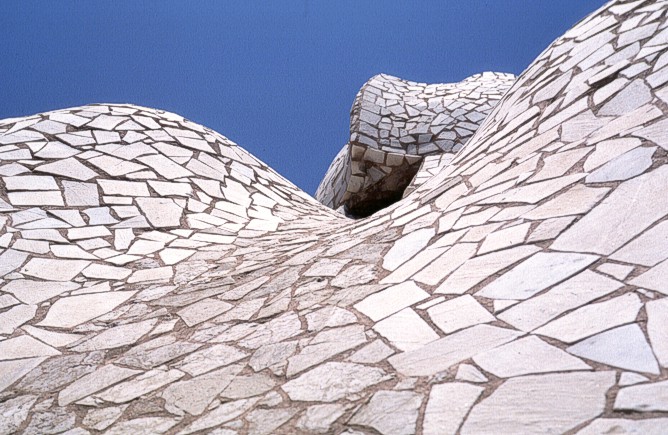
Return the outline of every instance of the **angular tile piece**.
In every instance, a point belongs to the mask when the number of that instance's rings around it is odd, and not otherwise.
[[[37,310],[37,306],[21,304],[12,307],[8,310],[0,313],[0,334],[6,334],[11,335],[15,329],[33,319]]]
[[[405,282],[431,262],[445,252],[449,248],[432,248],[424,250],[416,255],[379,282],[382,284],[397,284]]]
[[[152,226],[157,228],[168,227],[181,227],[180,221],[184,210],[171,199],[163,198],[149,198],[139,197],[135,199],[140,209]]]
[[[342,326],[357,322],[357,317],[349,311],[335,306],[329,306],[305,315],[309,331],[318,331],[324,328]]]
[[[390,250],[385,255],[383,261],[383,267],[388,270],[393,271],[423,249],[434,235],[435,233],[434,229],[428,228],[415,231],[401,238],[395,242]]]
[[[186,249],[167,248],[159,252],[160,257],[166,265],[173,265],[179,263],[184,260],[196,253],[196,250]]]
[[[619,280],[623,280],[633,271],[634,267],[632,266],[624,265],[613,263],[607,262],[609,263],[604,263],[597,267],[597,270],[601,272],[614,277]]]
[[[148,369],[157,367],[167,362],[179,357],[193,352],[203,345],[181,341],[175,341],[174,337],[167,336],[163,336],[130,348],[122,357],[117,360],[117,363],[139,368]]]
[[[45,139],[43,135],[39,133],[23,129],[25,130],[17,131],[12,133],[8,133],[0,135],[0,144],[12,144],[22,142],[37,141]],[[22,127],[18,127],[19,129]]]
[[[140,433],[150,431],[149,433],[161,434],[165,433],[174,426],[179,423],[179,420],[171,418],[161,417],[143,417],[120,422],[105,431],[105,435],[122,435],[132,433]]]
[[[140,240],[135,241],[127,252],[127,254],[132,255],[147,255],[156,252],[164,247],[164,242],[157,241],[138,239]]]
[[[647,317],[647,331],[651,345],[661,367],[668,367],[668,297],[663,299],[647,302],[645,306]]]
[[[130,401],[155,390],[163,386],[171,383],[179,379],[185,375],[182,371],[174,369],[167,370],[155,369],[149,371],[130,380],[93,395],[94,398],[114,403],[122,403]]]
[[[22,252],[12,249],[8,249],[0,254],[0,276],[4,276],[15,270],[25,262],[28,257],[28,253]]]
[[[220,393],[221,397],[228,399],[244,399],[248,397],[257,396],[265,393],[276,386],[276,381],[266,374],[262,373],[257,373],[246,376],[236,376],[223,392]]]
[[[631,111],[649,102],[652,98],[649,87],[640,79],[636,79],[626,86],[610,100],[601,107],[598,112],[598,116],[615,115],[622,115]]]
[[[23,192],[9,192],[7,195],[10,203],[15,206],[30,206],[34,205],[39,206],[62,206],[64,205],[62,197],[59,191],[31,191],[27,192],[21,191]]]
[[[247,399],[237,400],[225,403],[217,407],[208,413],[196,420],[179,433],[185,435],[197,432],[217,426],[236,418],[254,406],[259,400],[259,398]]]
[[[151,282],[154,281],[167,281],[171,279],[174,273],[174,272],[171,266],[163,266],[165,267],[160,267],[148,269],[135,270],[132,275],[128,278],[127,282],[130,283]]]
[[[544,220],[536,227],[528,237],[527,241],[532,243],[554,239],[570,225],[576,218],[572,216],[563,217]]]
[[[372,397],[368,404],[367,404],[355,414],[348,423],[373,428],[382,434],[408,434],[416,432],[416,427],[419,409],[423,400],[423,396],[419,394],[407,391],[378,391]]]
[[[131,174],[146,168],[145,166],[114,157],[110,156],[102,155],[88,159],[88,163],[96,167],[105,173],[111,176],[131,176]]]
[[[116,326],[106,330],[98,334],[91,338],[80,343],[75,346],[71,347],[72,350],[82,352],[106,349],[110,349],[136,343],[141,337],[149,333],[157,322],[156,318],[139,322]]]
[[[412,281],[407,282],[393,286],[369,296],[358,303],[354,307],[359,311],[371,318],[372,320],[377,321],[429,297],[428,293],[421,289]]]
[[[504,345],[474,357],[474,361],[483,369],[499,377],[505,378],[540,373],[585,370],[592,368],[587,364],[556,347],[550,345],[534,336],[529,336]]]
[[[665,260],[637,277],[630,280],[630,284],[640,287],[644,287],[661,292],[661,293],[668,294],[668,282],[665,278],[668,273],[668,260]]]
[[[35,170],[41,172],[57,175],[82,181],[86,181],[97,176],[98,174],[81,163],[80,161],[73,157],[66,159],[57,161],[43,165],[37,167]]]
[[[295,355],[288,358],[289,362],[286,375],[290,377],[326,360],[335,355],[366,343],[366,338],[363,325],[352,325],[325,330],[320,332],[312,339],[308,341],[308,344],[303,344],[300,352]]]
[[[39,396],[31,395],[24,395],[12,398],[0,404],[0,430],[3,435],[8,435],[13,433],[17,433],[22,424],[28,417],[30,409]]]
[[[490,380],[479,370],[474,366],[470,364],[466,364],[462,363],[458,367],[455,379],[459,381],[464,381],[476,383],[484,383]]]
[[[668,418],[655,418],[643,420],[616,418],[598,418],[576,433],[579,435],[593,435],[618,433],[623,434],[652,435],[662,435],[664,429],[668,423]]]
[[[290,311],[275,318],[268,322],[262,324],[256,328],[251,334],[240,341],[240,344],[245,347],[256,349],[265,344],[279,342],[299,334],[302,330],[302,324],[296,313]]]
[[[103,356],[101,352],[86,354],[76,354],[52,357],[47,360],[34,369],[18,383],[17,387],[24,391],[35,393],[44,393],[57,390],[94,371],[103,360]]]
[[[12,294],[21,301],[27,304],[35,304],[42,302],[60,294],[77,289],[80,285],[70,282],[44,281],[19,279],[8,282],[1,290]]]
[[[558,237],[550,248],[555,250],[577,252],[589,252],[604,255],[609,255],[649,227],[653,223],[668,214],[668,203],[660,194],[662,187],[668,183],[668,166],[662,166],[654,170],[622,183],[605,199],[600,204]],[[637,210],[644,210],[638,214]],[[606,231],[599,230],[606,227]]]
[[[636,385],[620,389],[615,400],[614,407],[615,410],[627,410],[640,412],[663,411],[668,411],[668,396],[666,392],[668,388],[668,381],[664,381],[655,383]]]
[[[124,368],[110,364],[104,366],[89,374],[80,378],[61,391],[58,395],[58,404],[61,406],[66,406],[100,390],[142,372],[141,371]]]
[[[571,185],[585,176],[582,174],[573,174],[562,177],[534,183],[510,189],[506,192],[491,197],[480,201],[479,204],[516,203],[535,204]]]
[[[231,304],[214,298],[206,298],[184,308],[177,312],[178,316],[189,326],[193,326],[204,321],[212,318],[233,307]]]
[[[567,351],[572,354],[605,364],[629,370],[654,374],[659,374],[659,367],[641,329],[635,323],[606,331],[582,341],[568,348]]]
[[[109,292],[88,294],[66,297],[58,299],[49,309],[46,316],[38,325],[42,326],[62,328],[70,328],[100,316],[111,311],[134,295],[135,291],[116,291],[114,292]]]
[[[407,376],[430,376],[447,369],[452,366],[471,357],[511,341],[523,334],[514,330],[485,325],[478,325],[458,332],[427,344],[415,350],[390,357],[389,361],[396,370]]]
[[[446,251],[439,257],[425,267],[413,277],[416,281],[430,285],[435,285],[442,281],[448,275],[460,266],[467,260],[475,255],[477,245],[473,243],[461,243],[455,245]]]
[[[565,315],[549,323],[534,331],[537,334],[557,339],[565,343],[572,343],[597,333],[627,323],[634,322],[643,304],[638,296],[632,293],[628,293],[621,296],[602,302],[588,305]]]
[[[290,342],[272,343],[264,345],[257,349],[250,359],[249,364],[254,371],[258,372],[266,368],[277,374],[284,374],[288,362],[288,358],[295,354],[297,349],[297,342],[292,341]]]
[[[224,344],[218,344],[194,351],[185,357],[180,363],[175,367],[193,376],[197,376],[220,367],[231,364],[248,356],[247,352],[242,352],[235,348]]]
[[[97,128],[105,130],[113,130],[115,126],[122,122],[127,118],[123,117],[117,116],[112,116],[101,114],[95,118],[87,124],[90,127]]]
[[[101,188],[104,194],[109,195],[131,196],[146,197],[150,196],[147,186],[145,182],[138,182],[122,181],[110,179],[99,179],[97,181]]]
[[[88,411],[82,422],[84,426],[99,430],[104,430],[116,421],[122,414],[128,405],[124,405],[116,407],[107,407],[99,409],[95,409]]]
[[[524,300],[573,275],[584,269],[598,259],[598,256],[572,253],[539,252],[521,263],[492,282],[476,293],[476,296],[497,299],[505,299]]]
[[[312,266],[304,272],[304,276],[310,276],[314,277],[321,276],[336,276],[341,270],[350,260],[323,259],[319,261]]]
[[[574,164],[582,159],[587,154],[592,151],[592,147],[587,147],[556,153],[543,159],[543,168],[530,180],[533,182],[545,180],[551,178],[563,176]],[[573,128],[575,135],[579,133],[578,129],[573,121],[562,125],[562,140],[566,141],[564,131],[568,131],[569,127]]]
[[[381,369],[351,363],[329,362],[315,368],[284,384],[282,388],[293,401],[303,401],[332,402],[360,392],[369,387],[391,378]]]
[[[583,167],[584,171],[591,172],[602,165],[619,156],[641,145],[641,141],[637,138],[628,138],[615,139],[603,141],[596,144],[595,150],[586,160]]]
[[[541,249],[535,246],[527,245],[478,256],[468,260],[445,280],[436,290],[435,293],[452,294],[462,294],[488,277],[513,264],[539,251]]]
[[[91,263],[89,261],[75,260],[69,260],[37,258],[33,258],[21,269],[21,273],[30,276],[46,280],[61,281],[70,281]]]
[[[388,340],[397,348],[403,351],[409,351],[419,348],[423,345],[439,338],[438,334],[418,315],[411,308],[406,308],[378,322],[373,328],[377,332]]]
[[[61,353],[53,348],[27,335],[23,335],[5,340],[0,342],[0,360],[9,360],[23,358],[29,358],[58,355]]]
[[[605,406],[605,392],[615,384],[615,372],[586,372],[563,374],[534,375],[509,379],[494,391],[491,396],[474,406],[461,430],[461,434],[494,433],[534,433],[565,432],[601,414]]]
[[[62,182],[64,189],[65,202],[69,206],[99,206],[99,197],[97,185],[94,183],[72,182],[74,181],[63,180]]]
[[[193,173],[164,156],[160,155],[152,155],[140,157],[136,160],[138,160],[154,169],[158,173],[167,179],[172,180],[178,178],[192,176]]]
[[[626,180],[641,174],[647,170],[652,164],[652,157],[657,147],[638,147],[612,160],[605,164],[586,177],[585,183],[602,183],[606,182]]]
[[[29,434],[40,434],[49,432],[56,433],[60,433],[74,428],[76,418],[75,414],[66,410],[55,408],[57,409],[49,410],[42,409],[34,411],[28,425],[22,433]]]
[[[611,190],[608,188],[594,188],[581,185],[576,185],[547,202],[525,214],[523,217],[534,220],[540,219],[553,218],[570,215],[583,214],[587,212],[600,202],[600,200]]]
[[[28,175],[22,176],[3,177],[3,181],[7,190],[30,190],[28,191],[40,190],[44,191],[49,190],[59,190],[59,188],[52,176],[39,176]]]
[[[42,363],[47,357],[37,357],[33,358],[23,358],[15,360],[4,361],[0,362],[0,392],[4,391],[4,390],[16,381],[20,379]],[[2,428],[2,422],[5,417],[0,410],[0,428]],[[0,408],[1,410],[4,404],[0,404]]]
[[[649,380],[646,376],[631,372],[623,372],[620,377],[618,384],[620,386],[627,386],[645,382]]]
[[[433,306],[427,310],[429,316],[435,325],[439,327],[444,333],[449,334],[457,330],[482,323],[494,322],[497,319],[470,295],[464,295]]]
[[[663,119],[635,132],[633,134],[651,141],[665,149],[668,147],[668,138],[666,135],[666,127],[668,123],[666,119]],[[665,102],[665,95],[661,97]]]
[[[359,363],[376,363],[383,360],[395,352],[388,346],[384,344],[382,340],[378,339],[367,345],[353,354],[349,359],[349,361]]]
[[[174,383],[168,387],[161,393],[161,397],[165,400],[165,409],[170,412],[180,415],[186,412],[192,415],[199,415],[203,413],[207,407],[223,389],[225,389],[241,369],[241,366],[231,366],[187,380]]]
[[[455,383],[437,384],[432,386],[425,411],[423,425],[423,433],[426,435],[437,435],[456,434],[464,418],[479,396],[483,392],[484,388],[464,383]]]
[[[82,334],[75,334],[55,332],[30,326],[31,325],[26,325],[21,328],[31,335],[48,344],[54,347],[63,347],[79,340],[84,337]]]
[[[299,429],[309,433],[323,434],[328,432],[332,424],[337,420],[345,413],[346,409],[345,405],[335,404],[324,404],[320,405],[315,405],[308,407],[302,417],[297,421],[296,426]]]
[[[615,291],[624,285],[620,282],[609,278],[597,273],[587,270],[562,283],[543,294],[516,305],[500,314],[499,319],[510,324],[523,331],[530,331],[557,317],[562,313],[585,304],[591,301]]]
[[[87,252],[78,246],[70,245],[51,245],[51,251],[53,255],[59,258],[84,259],[88,259],[93,260],[97,259],[95,256]]]
[[[132,270],[127,268],[119,267],[93,263],[87,267],[80,273],[87,278],[99,279],[122,280],[128,277],[132,272]]]
[[[285,408],[263,409],[259,408],[250,412],[246,417],[246,419],[249,423],[248,431],[249,435],[268,435],[278,433],[277,430],[288,420],[297,413],[297,408]]]
[[[628,243],[609,257],[612,260],[629,263],[638,264],[645,266],[651,267],[668,258],[668,221],[663,221],[648,230],[635,239]]]
[[[530,228],[531,224],[528,222],[523,224],[517,225],[493,232],[486,237],[482,245],[478,251],[479,255],[507,248],[521,244],[524,240]]]
[[[67,231],[67,237],[71,240],[78,240],[92,238],[101,237],[105,237],[111,235],[110,231],[104,226],[88,226],[81,228],[72,228]]]

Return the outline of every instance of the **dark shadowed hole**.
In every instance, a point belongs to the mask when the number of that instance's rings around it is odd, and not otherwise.
[[[419,169],[421,162],[396,168],[392,173],[360,192],[351,197],[345,204],[345,211],[348,216],[355,219],[364,218],[370,216],[376,212],[389,206],[402,199],[405,189],[409,186]]]

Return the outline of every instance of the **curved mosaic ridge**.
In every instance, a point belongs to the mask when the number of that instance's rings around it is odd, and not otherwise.
[[[430,164],[442,158],[444,153],[452,155],[458,151],[472,135],[515,79],[511,74],[486,72],[469,77],[459,83],[445,84],[429,84],[413,82],[382,74],[372,77],[358,92],[351,110],[350,139],[333,161],[316,193],[316,199],[335,210],[345,205],[345,211],[353,215],[367,216],[401,198],[404,191],[414,178],[425,156],[440,156],[430,159]]]
[[[668,182],[668,6],[666,2],[610,2],[553,43],[521,76],[454,159],[404,199],[364,220],[351,220],[313,200],[225,138],[173,114],[128,105],[94,105],[1,122],[0,159],[2,210],[0,269],[0,433],[167,433],[171,434],[366,433],[662,433],[667,426],[668,396],[668,203],[664,193]]]

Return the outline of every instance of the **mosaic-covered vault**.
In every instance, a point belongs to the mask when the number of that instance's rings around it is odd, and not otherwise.
[[[450,85],[423,85],[381,75],[366,83],[353,104],[350,141],[336,158],[318,191],[319,203],[220,134],[170,113],[131,105],[96,104],[0,122],[0,434],[212,434],[335,433],[359,434],[536,433],[666,433],[668,416],[668,1],[615,1],[598,10],[548,47],[519,77],[487,73]]]
[[[516,78],[509,74],[485,73],[472,76],[459,83],[430,85],[406,81],[382,74],[374,77],[365,84],[356,97],[351,112],[350,140],[335,158],[316,192],[316,199],[327,206],[337,209],[352,217],[357,216],[365,217],[397,201],[447,164],[472,135]]]

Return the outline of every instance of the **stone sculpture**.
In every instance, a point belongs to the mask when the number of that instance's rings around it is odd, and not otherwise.
[[[322,205],[220,134],[167,112],[130,105],[96,104],[0,122],[0,433],[134,434],[339,433],[423,434],[532,433],[663,433],[668,425],[668,204],[668,1],[611,1],[554,42],[518,78],[487,74],[453,85],[416,85],[386,76],[375,77],[360,92],[353,108],[350,143],[330,169],[318,193]],[[463,90],[468,120],[458,119],[456,107],[431,102],[429,95]],[[395,166],[412,171],[422,165],[412,185],[390,183]],[[371,217],[354,220],[332,209],[343,205]],[[406,160],[406,167],[388,165],[395,155]],[[394,97],[410,119],[391,109]],[[380,108],[380,119],[364,112],[371,106]],[[377,192],[396,192],[373,203]]]
[[[355,99],[351,112],[350,140],[335,158],[316,193],[316,199],[336,210],[345,204],[345,213],[357,216],[367,216],[401,198],[406,188],[413,182],[410,191],[422,180],[429,176],[427,168],[434,170],[446,164],[472,135],[515,79],[511,74],[485,73],[472,76],[459,83],[430,85],[406,81],[382,74],[372,78],[361,89]],[[424,168],[421,176],[415,177],[421,164]]]

